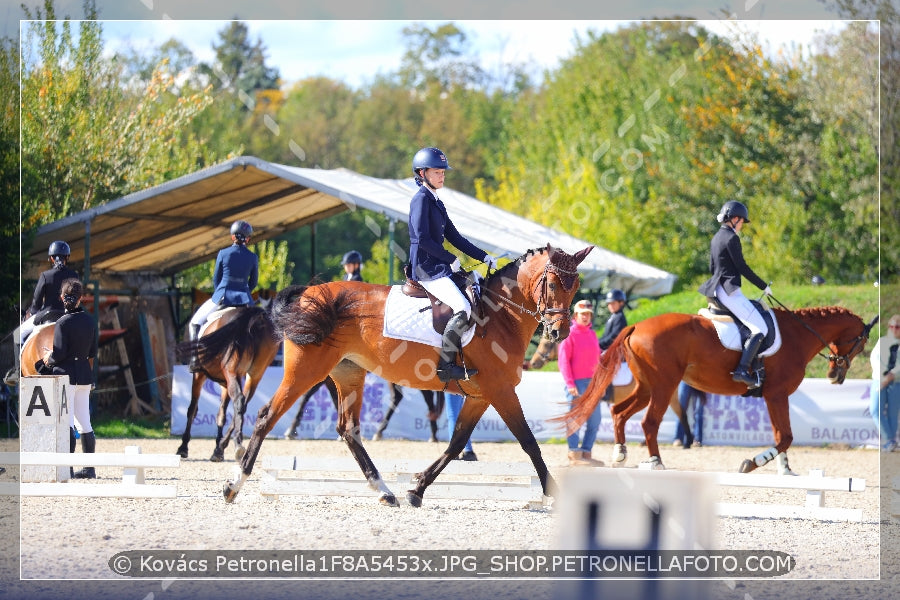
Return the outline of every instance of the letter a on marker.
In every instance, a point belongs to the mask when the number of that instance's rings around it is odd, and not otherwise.
[[[62,421],[64,415],[69,413],[68,407],[66,389],[68,389],[64,386],[62,386],[62,390],[59,407],[58,420]]]
[[[43,410],[46,416],[52,416],[41,386],[36,386],[29,404],[26,415],[30,417],[35,409],[39,408]]]

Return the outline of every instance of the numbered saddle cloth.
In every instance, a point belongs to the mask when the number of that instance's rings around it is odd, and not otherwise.
[[[738,351],[743,349],[740,332],[733,318],[729,316],[714,314],[707,308],[703,308],[698,311],[699,315],[710,320],[714,326],[721,342],[727,349]],[[757,357],[766,357],[775,354],[780,348],[782,342],[779,328],[773,311],[769,308],[768,312],[771,317],[771,324],[769,334],[766,341],[771,337],[771,344],[764,344]]]
[[[437,348],[441,347],[442,335],[435,331],[432,322],[432,312],[429,298],[415,298],[405,295],[402,291],[400,285],[393,285],[390,290],[384,307],[384,318],[383,337],[405,340],[429,345]],[[462,336],[462,346],[467,345],[474,336],[475,327],[470,327]]]

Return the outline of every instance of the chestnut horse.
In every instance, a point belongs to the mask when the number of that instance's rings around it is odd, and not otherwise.
[[[35,363],[42,358],[45,351],[53,348],[54,335],[55,331],[55,322],[41,324],[37,326],[26,339],[22,347],[20,358],[20,367],[22,376],[34,376],[39,375],[35,367]]]
[[[515,388],[520,380],[525,351],[538,324],[543,324],[544,334],[560,341],[569,334],[570,304],[579,286],[577,267],[594,247],[588,247],[572,255],[549,246],[530,251],[487,277],[481,284],[481,299],[472,309],[477,324],[474,336],[462,351],[464,363],[479,370],[468,380],[441,383],[436,374],[438,347],[383,336],[385,305],[391,287],[352,281],[332,282],[306,288],[299,287],[288,298],[279,293],[273,317],[284,334],[284,378],[269,403],[261,409],[246,453],[241,460],[239,479],[225,483],[225,502],[232,502],[252,471],[264,438],[300,395],[329,375],[337,388],[339,399],[338,434],[344,439],[372,488],[380,493],[380,502],[390,506],[399,505],[363,446],[359,428],[365,371],[372,371],[387,380],[418,389],[447,390],[467,396],[447,449],[436,461],[418,476],[416,487],[406,493],[410,505],[420,507],[426,489],[453,458],[458,455],[487,407],[491,404],[533,462],[545,495],[552,495],[556,490],[535,438],[526,421]]]
[[[533,357],[522,366],[526,369],[540,369],[548,362],[555,359],[557,343],[542,338],[538,344]],[[693,445],[694,437],[688,419],[680,404],[676,390],[669,402],[669,407],[678,419],[685,434],[684,448],[688,449]],[[634,379],[630,383],[620,386],[614,385],[612,397],[609,403],[616,404],[625,399],[635,388]]]
[[[243,418],[247,405],[252,398],[265,371],[277,354],[280,344],[269,310],[258,307],[242,308],[226,310],[220,317],[209,323],[198,340],[182,342],[177,348],[182,357],[189,357],[193,351],[197,350],[201,370],[192,374],[191,399],[187,412],[187,419],[181,443],[175,454],[187,459],[192,424],[198,410],[198,402],[203,383],[209,378],[222,386],[221,402],[217,417],[216,447],[209,461],[221,463],[224,459],[224,451],[233,435],[236,445],[235,453],[237,459],[243,455]],[[229,401],[233,401],[233,418],[227,433],[223,436],[224,425]]]
[[[728,395],[738,395],[747,392],[746,385],[731,380],[731,373],[738,361],[741,352],[726,349],[719,340],[712,322],[702,316],[671,313],[650,318],[624,329],[604,354],[588,388],[575,402],[573,410],[564,415],[570,431],[585,421],[599,401],[614,375],[615,367],[625,358],[635,378],[636,388],[626,399],[611,408],[614,427],[613,466],[623,466],[626,458],[625,425],[629,418],[647,406],[642,425],[650,458],[648,462],[651,468],[664,469],[657,442],[658,429],[669,400],[681,380],[704,392]],[[782,347],[763,361],[766,375],[761,391],[769,413],[775,445],[754,457],[743,461],[739,471],[747,473],[766,464],[790,447],[792,440],[788,399],[803,380],[807,364],[819,354],[828,360],[827,378],[834,384],[842,384],[853,358],[864,350],[871,329],[878,317],[867,325],[856,315],[843,307],[815,307],[793,311],[777,308],[773,311],[782,337]],[[826,348],[830,353],[827,357],[819,352]]]

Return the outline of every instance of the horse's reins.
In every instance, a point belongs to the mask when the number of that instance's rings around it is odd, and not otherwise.
[[[794,311],[785,305],[771,294],[768,294],[769,298],[787,311],[790,315],[818,338],[825,348],[829,348],[832,352],[827,356],[820,351],[816,354],[829,361],[834,361],[839,367],[849,366],[850,361],[849,356],[854,354],[861,342],[864,345],[868,337],[869,328],[864,326],[864,331],[853,340],[854,344],[848,353],[841,355],[836,354],[835,350],[831,350],[831,345],[816,331],[810,326],[796,315]],[[835,341],[834,346],[836,350],[839,343]]]
[[[516,308],[521,312],[529,315],[544,326],[545,330],[553,324],[566,318],[570,313],[569,308],[552,308],[546,307],[546,301],[548,281],[548,273],[552,271],[569,275],[576,275],[578,271],[569,271],[552,264],[548,261],[545,266],[540,279],[533,287],[532,292],[532,297],[538,287],[543,285],[539,298],[536,302],[536,309],[532,311],[526,307],[513,301],[509,298],[496,292],[485,286],[484,290],[494,295],[495,297],[509,305]],[[557,314],[562,315],[552,320],[547,317]],[[540,307],[544,305],[543,309]]]

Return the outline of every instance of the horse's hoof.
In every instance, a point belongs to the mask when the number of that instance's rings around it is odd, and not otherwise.
[[[184,449],[180,448],[176,451],[176,455],[180,456],[181,458],[186,459],[188,458],[188,453],[187,449]]]
[[[652,456],[646,461],[642,462],[639,466],[640,469],[649,470],[665,470],[665,467],[661,460],[659,456]]]
[[[616,467],[623,466],[627,458],[627,447],[623,444],[615,444],[614,447],[612,457],[612,466]]]
[[[739,469],[739,473],[748,473],[755,470],[756,466],[754,462],[746,458],[742,463]]]
[[[234,454],[235,460],[241,460],[245,453],[246,453],[246,449],[242,446],[238,445],[235,449]]]
[[[438,442],[438,439],[434,436],[433,435],[429,438],[429,442],[436,443]]]
[[[418,508],[421,507],[422,503],[423,497],[419,495],[412,491],[407,492],[407,500],[410,506]]]
[[[379,498],[379,502],[383,505],[391,507],[399,507],[400,505],[396,498],[393,494],[384,494]]]
[[[224,456],[223,452],[215,451],[212,455],[209,460],[211,462],[219,463],[220,462],[224,462]]]
[[[227,482],[225,486],[223,491],[226,504],[227,503],[233,503],[238,491],[234,486],[233,482]]]
[[[382,434],[379,432],[377,432],[373,435],[372,440],[373,441],[380,441],[382,438]]]

